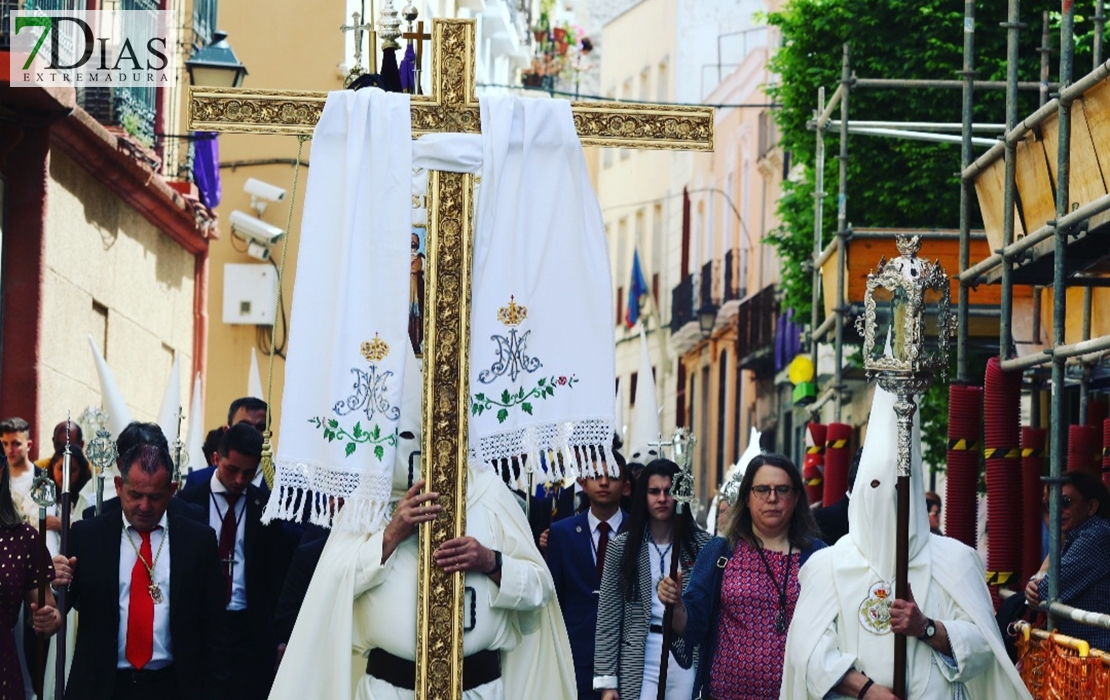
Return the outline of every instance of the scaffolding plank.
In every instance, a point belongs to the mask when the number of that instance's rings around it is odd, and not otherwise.
[[[999,159],[986,168],[975,180],[975,187],[989,247],[989,252],[981,258],[972,253],[971,264],[979,262],[987,257],[989,253],[1000,249],[1002,245],[1004,198],[1005,166],[1004,160]],[[1014,213],[1015,238],[1025,233],[1015,202]]]
[[[1069,186],[1069,211],[1078,206],[1082,206],[1107,193],[1095,148],[1088,125],[1087,112],[1081,99],[1072,104],[1071,121],[1070,173]],[[1045,120],[1042,131],[1044,138],[1043,144],[1053,182],[1057,180],[1059,131],[1058,124],[1058,115],[1052,115]],[[1091,221],[1092,227],[1106,220],[1105,217],[1094,217]]]
[[[1030,133],[1017,144],[1015,178],[1024,217],[1025,230],[1035,231],[1049,221],[1055,218],[1055,194],[1043,142],[1037,139]]]

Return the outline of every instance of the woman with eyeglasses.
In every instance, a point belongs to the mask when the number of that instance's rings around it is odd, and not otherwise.
[[[671,460],[657,459],[647,465],[636,479],[628,530],[609,542],[602,574],[595,641],[594,688],[602,700],[656,700],[662,650],[664,605],[653,593],[658,582],[670,572],[671,558],[678,555],[681,572],[689,574],[698,555],[711,537],[694,522],[689,508],[676,517],[676,504],[671,489],[679,467]],[[691,696],[695,676],[688,662],[683,669],[670,653],[665,698],[688,700]],[[681,542],[674,543],[675,518],[681,517]]]
[[[694,698],[710,697],[716,700],[774,700],[779,697],[787,632],[799,592],[798,571],[812,553],[824,547],[810,509],[800,472],[786,456],[762,453],[750,462],[741,482],[737,502],[731,509],[723,536],[713,538],[698,557],[684,593],[678,594],[682,582],[666,578],[659,585],[658,596],[662,602],[674,604],[673,630],[680,635],[672,647],[681,665],[692,666],[695,649],[699,652]]]
[[[1097,476],[1081,471],[1067,471],[1062,475],[1060,519],[1063,542],[1061,548],[1058,593],[1060,602],[1080,609],[1110,615],[1110,558],[1106,554],[1110,546],[1110,521],[1106,518],[1110,510],[1110,496],[1105,485]],[[1063,634],[1084,639],[1093,647],[1110,652],[1110,630],[1059,618],[1056,627]],[[1030,605],[1036,605],[1048,595],[1048,561],[1047,556],[1040,570],[1027,583],[1024,596]]]

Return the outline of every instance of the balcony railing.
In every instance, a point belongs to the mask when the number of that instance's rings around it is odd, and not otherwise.
[[[719,305],[719,295],[716,293],[715,284],[719,267],[716,261],[711,261],[702,265],[699,283],[699,291],[697,308],[701,308],[707,306],[715,306]]]
[[[724,260],[724,269],[723,274],[724,278],[722,303],[737,300],[743,297],[744,293],[739,286],[739,266],[740,260],[739,249],[730,249],[726,254]]]
[[[737,349],[739,360],[738,366],[742,369],[750,369],[760,374],[773,369],[773,353],[775,337],[775,324],[779,308],[774,286],[768,286],[750,298],[742,302],[738,310],[737,323],[738,332]]]
[[[86,0],[0,0],[0,51],[10,51],[11,39],[8,29],[11,25],[10,16],[12,12],[17,10],[32,11],[36,10],[44,12],[75,11],[83,11],[86,7]]]
[[[677,333],[685,324],[696,321],[695,306],[695,296],[694,292],[697,276],[692,274],[682,279],[680,283],[672,289],[671,320],[670,327],[672,333]]]

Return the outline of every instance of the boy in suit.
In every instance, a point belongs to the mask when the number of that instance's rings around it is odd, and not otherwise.
[[[580,478],[579,482],[590,506],[586,511],[553,523],[547,537],[546,559],[553,578],[572,648],[579,700],[596,700],[600,694],[592,689],[596,626],[602,567],[608,542],[626,527],[627,515],[621,508],[621,498],[629,495],[630,485],[623,456],[614,449],[612,453],[620,471],[619,477]],[[598,472],[603,474],[608,470],[603,460],[598,459],[594,461]]]

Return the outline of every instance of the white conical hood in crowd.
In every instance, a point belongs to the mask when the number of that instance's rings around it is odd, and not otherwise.
[[[618,377],[615,395],[614,427],[618,438],[623,445],[627,439],[626,428],[624,424],[623,395],[620,384],[620,380]],[[626,454],[627,450],[622,447],[621,451]]]
[[[199,371],[194,379],[187,431],[186,454],[187,461],[182,470],[186,473],[207,467],[210,456],[204,454],[203,445],[206,435],[204,428],[203,405],[201,385],[201,376]]]
[[[628,461],[646,464],[659,456],[659,448],[650,444],[659,441],[660,431],[659,408],[654,377],[645,332],[640,328],[640,360],[629,438],[629,445],[625,454]]]
[[[259,398],[269,401],[269,397],[264,396],[256,350],[252,346],[251,351],[251,359],[248,380],[248,384],[246,396]]]
[[[163,399],[158,415],[157,422],[166,438],[172,452],[174,443],[178,438],[179,427],[178,415],[182,406],[180,370],[180,364],[179,357],[175,357],[164,392]]]
[[[896,551],[898,427],[894,407],[897,397],[876,385],[865,441],[849,508],[849,536],[875,572],[886,581],[894,580]],[[921,475],[920,410],[914,412],[911,446],[909,541],[908,553],[910,561],[926,546],[930,532]]]
[[[114,440],[122,431],[131,421],[131,415],[120,390],[99,348],[91,335],[87,335],[93,355],[101,385],[103,407],[108,417],[107,426]]]

